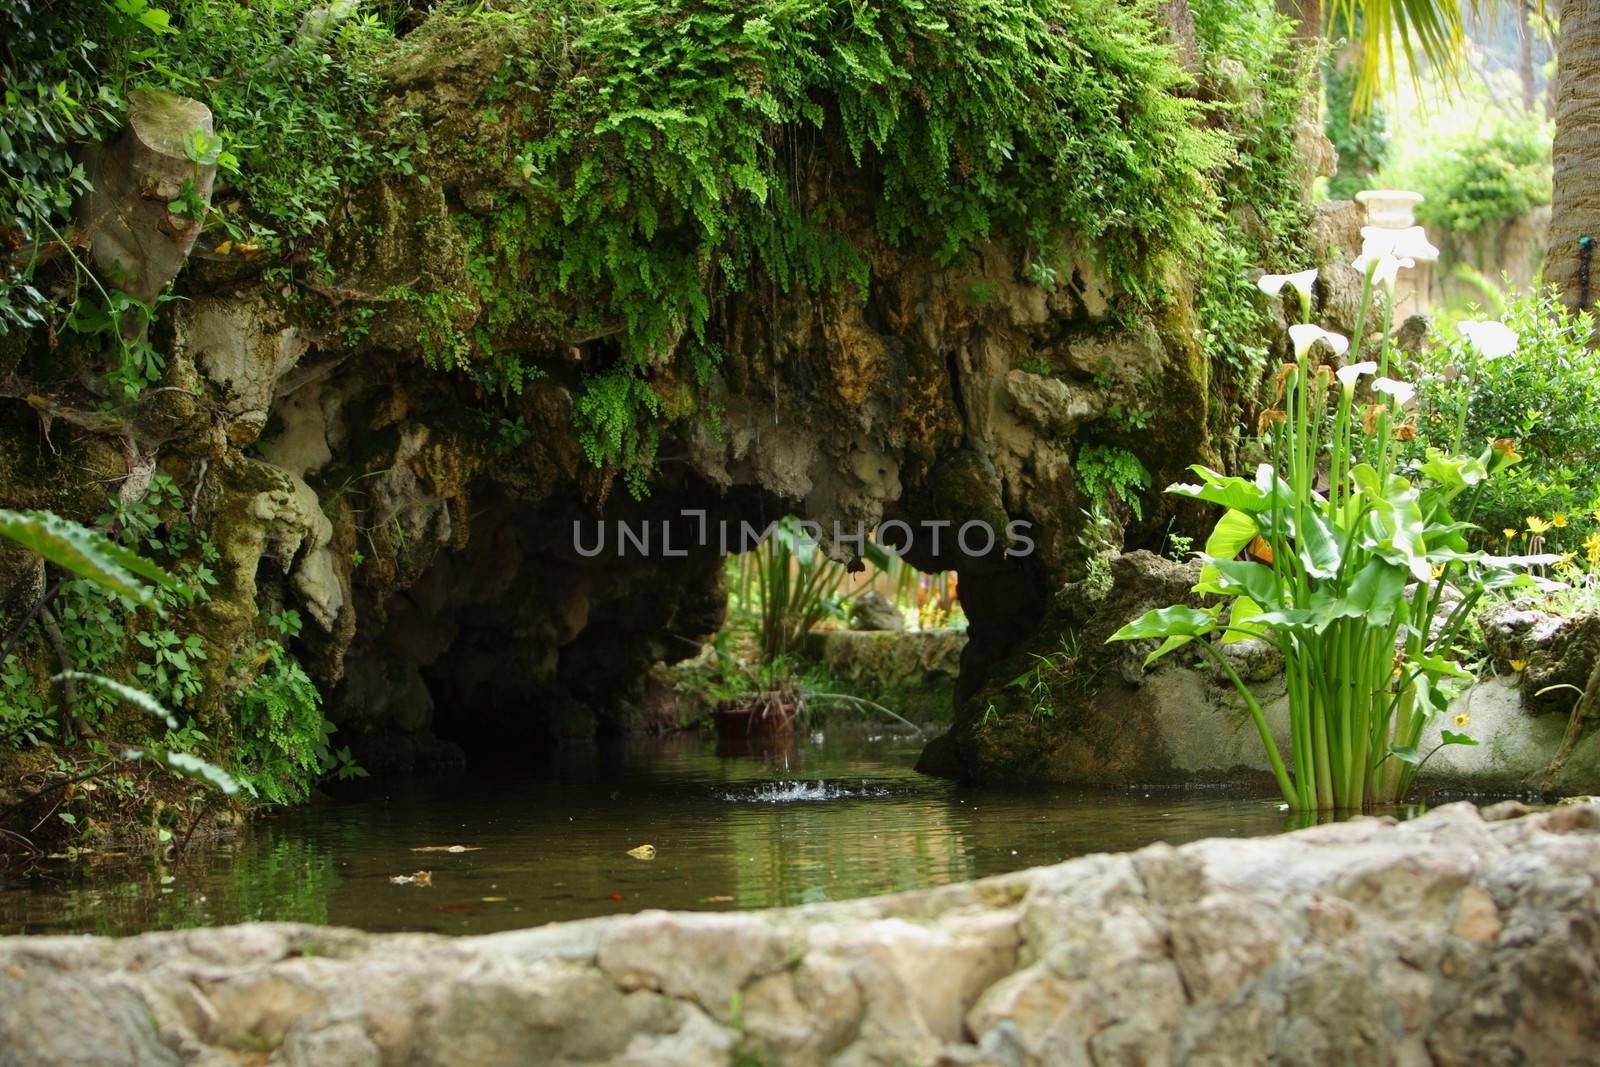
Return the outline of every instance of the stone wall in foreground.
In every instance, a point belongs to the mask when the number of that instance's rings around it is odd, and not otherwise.
[[[642,913],[466,939],[260,924],[109,940],[86,937],[0,938],[0,1064],[268,1063],[301,1065],[678,1064],[1097,1064],[1589,1064],[1600,1040],[1600,808],[1584,804],[1490,822],[1469,804],[1450,805],[1404,825],[1369,818],[1266,839],[1208,841],[1093,857],[939,890],[757,913]]]

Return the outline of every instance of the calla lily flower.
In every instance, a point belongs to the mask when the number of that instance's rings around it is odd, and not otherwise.
[[[1378,366],[1375,361],[1364,361],[1348,365],[1336,371],[1336,377],[1346,391],[1353,391],[1359,377],[1376,373]]]
[[[1374,380],[1373,389],[1378,392],[1383,393],[1393,398],[1397,405],[1403,406],[1410,402],[1415,395],[1415,387],[1409,383],[1386,377],[1379,377]]]
[[[1501,322],[1496,320],[1475,320],[1459,323],[1459,330],[1485,359],[1495,360],[1515,352],[1519,343],[1519,335]]]
[[[1392,294],[1399,269],[1415,267],[1415,261],[1410,258],[1401,258],[1385,252],[1374,253],[1365,250],[1353,260],[1352,265],[1363,274],[1371,277],[1373,281],[1386,287]]]
[[[1289,333],[1297,359],[1303,357],[1319,340],[1326,342],[1336,355],[1342,355],[1349,349],[1349,341],[1343,335],[1329,331],[1313,324],[1299,324],[1289,327]]]
[[[1363,255],[1391,255],[1401,259],[1409,258],[1431,263],[1438,258],[1439,249],[1430,242],[1423,227],[1417,226],[1401,229],[1392,229],[1370,226],[1361,229],[1363,240]]]
[[[1309,299],[1312,294],[1312,288],[1318,275],[1318,270],[1314,268],[1292,274],[1264,274],[1256,283],[1258,288],[1264,293],[1270,296],[1278,296],[1286,283],[1303,297]]]

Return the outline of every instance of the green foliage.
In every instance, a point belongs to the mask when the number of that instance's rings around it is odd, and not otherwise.
[[[605,7],[575,3],[549,106],[550,128],[515,157],[536,205],[516,242],[492,241],[496,256],[532,276],[531,292],[594,294],[568,333],[616,337],[613,367],[589,380],[577,414],[590,458],[626,467],[649,465],[659,409],[648,384],[686,340],[705,343],[714,299],[759,281],[781,291],[867,284],[868,261],[843,227],[847,212],[865,199],[883,241],[929,248],[939,262],[955,261],[981,240],[1000,235],[1041,251],[1070,233],[1100,252],[1112,280],[1138,300],[1155,296],[1165,265],[1199,247],[1212,194],[1208,173],[1222,156],[1224,139],[1193,122],[1200,114],[1144,0],[960,0],[898,0],[866,6],[831,0],[754,4],[747,0],[628,0]],[[526,264],[517,261],[524,248],[546,250]]]
[[[64,307],[73,330],[119,339],[136,335],[152,313],[88,271],[66,238],[74,200],[89,188],[77,151],[81,143],[102,140],[124,122],[132,89],[162,89],[197,98],[212,109],[216,134],[193,132],[186,146],[191,159],[220,167],[211,209],[189,187],[171,207],[257,246],[306,235],[326,221],[327,211],[343,187],[381,169],[405,170],[427,142],[403,117],[375,137],[364,133],[377,102],[377,56],[390,40],[389,30],[373,16],[329,17],[325,12],[344,8],[308,0],[175,0],[72,4],[16,0],[0,11],[0,80],[5,84],[5,111],[0,123],[0,180],[7,196],[0,231],[8,231],[33,254],[0,270],[0,329],[38,326]],[[160,373],[157,355],[140,339],[121,352],[118,383],[131,396]],[[37,283],[36,273],[52,256],[65,256],[73,267],[60,308]],[[321,33],[303,34],[317,8],[324,10]]]
[[[93,530],[50,513],[37,511],[22,513],[0,509],[0,535],[37,553],[47,561],[91,581],[102,589],[127,598],[143,606],[155,606],[156,596],[140,579],[145,579],[168,591],[177,591],[179,582],[164,569]]]
[[[107,540],[99,533],[47,512],[17,513],[0,510],[0,535],[35,551],[50,562],[83,576],[79,581],[128,602],[159,608],[158,600],[132,576],[136,574],[155,582],[161,593],[174,596],[189,591],[164,569]],[[231,795],[238,786],[226,772],[184,746],[176,717],[154,696],[144,690],[95,673],[64,669],[49,681],[87,684],[110,700],[128,702],[152,715],[165,730],[165,736],[180,743],[159,745],[127,744],[120,753],[125,760],[155,759],[178,776],[204,781]],[[16,657],[8,654],[0,665],[0,724],[5,730],[0,739],[37,746],[56,735],[50,708]]]
[[[1529,516],[1586,515],[1600,507],[1600,365],[1586,346],[1592,328],[1589,313],[1571,314],[1552,291],[1510,295],[1500,319],[1519,336],[1517,350],[1497,359],[1487,359],[1457,331],[1435,334],[1433,345],[1424,352],[1419,370],[1418,456],[1425,447],[1477,449],[1499,438],[1512,441],[1525,460],[1480,490],[1473,519],[1482,529],[1476,539],[1499,544],[1507,528],[1521,533]],[[1581,538],[1578,524],[1553,528],[1542,536],[1551,549],[1574,549]]]
[[[1358,107],[1355,98],[1362,77],[1359,57],[1342,48],[1327,55],[1322,64],[1323,112],[1322,129],[1339,155],[1339,171],[1328,180],[1328,196],[1333,200],[1352,200],[1360,190],[1373,188],[1373,177],[1389,157],[1389,123],[1381,103],[1373,102]],[[1336,39],[1358,34],[1349,19],[1335,16],[1330,25],[1330,37]],[[1354,26],[1361,26],[1359,12]]]
[[[271,804],[284,805],[305,801],[313,785],[331,772],[341,778],[364,777],[366,772],[354,764],[348,748],[334,750],[328,741],[335,728],[321,712],[321,695],[296,659],[275,638],[257,642],[247,654],[235,658],[234,673],[239,682],[229,699],[238,730],[231,756],[234,773],[248,795]],[[302,624],[297,612],[289,610],[270,616],[266,624],[285,638],[296,636]]]
[[[1121,501],[1133,512],[1136,518],[1143,519],[1139,494],[1150,487],[1151,475],[1135,455],[1123,449],[1086,443],[1079,450],[1073,465],[1081,488],[1098,510],[1102,510],[1114,499]]]
[[[1300,163],[1296,138],[1305,98],[1313,83],[1305,51],[1291,38],[1291,26],[1268,0],[1197,0],[1191,6],[1213,90],[1220,98],[1216,110],[1236,149],[1218,176],[1224,209],[1207,234],[1196,279],[1195,310],[1200,323],[1202,349],[1218,372],[1218,391],[1241,409],[1249,405],[1266,362],[1265,336],[1270,312],[1249,280],[1254,272],[1287,273],[1301,268],[1310,215],[1299,184]]]
[[[1046,653],[1029,653],[1031,663],[1027,670],[1007,683],[1002,690],[1015,692],[1028,709],[1030,719],[1053,718],[1058,698],[1062,696],[1080,700],[1093,696],[1099,689],[1099,675],[1106,665],[1103,661],[1091,666],[1085,660],[1080,636],[1074,631],[1065,631],[1059,637],[1056,648]]]
[[[1376,402],[1365,412],[1355,402],[1358,366],[1347,368],[1339,380],[1303,355],[1283,380],[1282,410],[1263,446],[1272,459],[1250,480],[1195,466],[1199,483],[1172,485],[1169,492],[1225,508],[1206,544],[1196,594],[1223,599],[1203,608],[1178,605],[1150,612],[1113,634],[1112,641],[1162,639],[1147,664],[1183,647],[1197,649],[1232,680],[1254,722],[1286,802],[1296,810],[1357,810],[1402,800],[1426,758],[1417,751],[1426,725],[1446,708],[1468,673],[1455,661],[1471,609],[1488,590],[1530,581],[1514,572],[1525,562],[1471,551],[1456,514],[1470,515],[1476,491],[1517,459],[1509,449],[1491,445],[1468,457],[1431,450],[1408,477],[1400,400],[1410,387],[1384,376],[1374,381]],[[1209,639],[1214,634],[1225,644],[1256,637],[1272,644],[1285,659],[1291,732],[1290,765],[1286,765],[1255,695]],[[1377,369],[1390,367],[1388,317]],[[1473,744],[1464,735],[1446,734],[1441,744]],[[1456,598],[1438,623],[1447,588]],[[1329,385],[1337,396],[1330,411]]]
[[[1384,174],[1385,184],[1418,192],[1426,197],[1415,211],[1420,224],[1443,231],[1469,233],[1483,226],[1514,219],[1536,206],[1550,203],[1552,192],[1552,125],[1540,113],[1506,112],[1489,107],[1470,125],[1453,125],[1407,154],[1407,158]]]

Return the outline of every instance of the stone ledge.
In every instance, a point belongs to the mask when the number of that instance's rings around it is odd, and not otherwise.
[[[279,1064],[714,1064],[734,1059],[776,1064],[1405,1063],[1589,1063],[1600,1036],[1600,962],[1592,942],[1600,923],[1600,808],[1583,804],[1492,822],[1468,804],[1448,805],[1407,824],[1364,818],[1271,838],[1207,841],[1084,858],[973,883],[879,898],[752,913],[642,913],[457,940],[271,923],[151,934],[120,940],[86,937],[0,938],[0,1063],[264,1063]]]

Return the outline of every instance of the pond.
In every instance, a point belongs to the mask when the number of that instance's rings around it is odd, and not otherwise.
[[[1262,836],[1289,828],[1275,798],[1199,792],[1150,794],[1031,789],[1027,793],[958,785],[913,771],[922,739],[842,727],[735,754],[700,734],[572,748],[538,766],[512,765],[472,772],[451,782],[377,786],[340,800],[254,821],[248,833],[173,861],[101,862],[86,872],[50,869],[0,882],[0,933],[135,933],[147,930],[259,920],[301,921],[383,931],[482,933],[647,908],[736,909],[836,900],[964,881],[1087,854],[1216,836]],[[655,858],[635,859],[628,851],[649,844]]]

